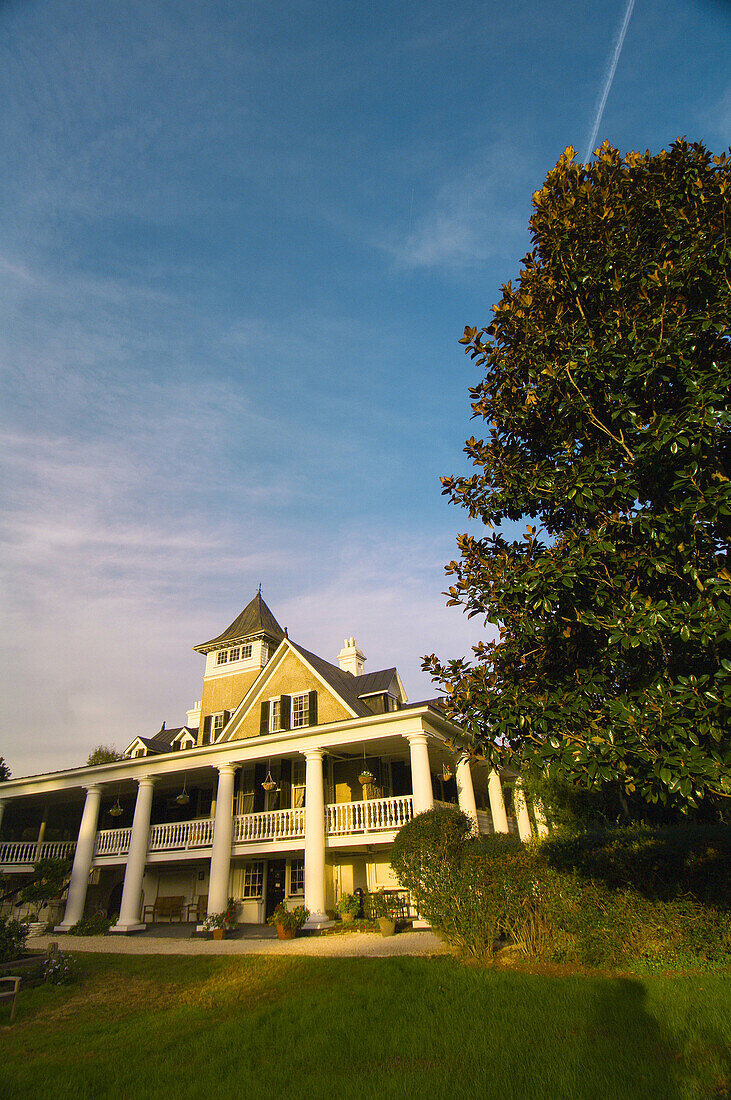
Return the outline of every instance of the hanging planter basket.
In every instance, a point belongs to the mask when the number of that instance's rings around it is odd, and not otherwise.
[[[453,775],[452,769],[449,765],[445,763],[442,770],[442,778],[445,783],[452,779]]]
[[[177,805],[184,806],[188,804],[190,800],[188,793],[184,791],[177,796],[175,800]]]
[[[360,772],[358,779],[362,786],[372,785],[375,781],[375,775],[367,768]]]
[[[120,816],[124,813],[122,806],[118,802],[109,809],[109,814],[115,818]]]
[[[276,782],[269,771],[266,778],[262,783],[262,788],[268,793],[276,789]]]

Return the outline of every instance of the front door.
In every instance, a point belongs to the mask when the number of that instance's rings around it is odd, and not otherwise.
[[[265,906],[265,919],[268,919],[276,907],[285,898],[286,874],[286,860],[269,860],[267,868],[267,880]]]

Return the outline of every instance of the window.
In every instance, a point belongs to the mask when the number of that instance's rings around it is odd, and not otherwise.
[[[304,895],[304,859],[292,859],[290,866],[290,895]]]
[[[229,661],[232,662],[238,661],[239,659],[240,650],[238,646],[234,648],[229,651]]]
[[[269,726],[270,732],[279,732],[281,729],[281,699],[270,700],[270,719]]]
[[[248,643],[241,646],[241,658],[242,660],[251,658],[253,651],[253,647],[251,643]]]
[[[292,728],[297,728],[309,725],[309,693],[303,693],[292,697]]]
[[[224,722],[224,713],[222,712],[217,714],[212,715],[212,741],[214,741],[223,728]]]
[[[217,654],[217,665],[221,665],[227,663],[228,659],[228,650],[220,650]]]
[[[243,898],[261,898],[263,890],[263,861],[248,863],[244,865]]]

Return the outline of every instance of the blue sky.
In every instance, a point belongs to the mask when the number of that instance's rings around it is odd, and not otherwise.
[[[527,249],[531,195],[567,144],[585,152],[605,86],[627,0],[516,0],[512,3],[254,3],[6,1],[0,9],[0,379],[3,690],[5,723],[0,748],[15,774],[80,763],[99,740],[124,746],[134,735],[181,722],[200,690],[202,660],[190,647],[227,626],[262,582],[263,595],[293,638],[333,660],[346,635],[356,634],[372,669],[397,663],[412,700],[433,694],[419,667],[421,654],[462,655],[480,635],[481,625],[444,606],[444,569],[466,520],[440,496],[439,476],[464,469],[463,441],[471,433],[467,389],[478,377],[457,343],[465,324],[482,324]],[[713,0],[636,0],[597,135],[623,149],[658,149],[683,134],[719,151],[731,142],[730,5]]]

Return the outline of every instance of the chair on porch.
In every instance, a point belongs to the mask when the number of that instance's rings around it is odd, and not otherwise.
[[[16,1011],[18,993],[22,982],[22,977],[13,975],[3,975],[0,979],[0,983],[13,983],[13,988],[0,990],[0,999],[5,1000],[11,1000],[10,1023],[12,1024],[14,1020]]]
[[[194,920],[199,924],[203,922],[207,914],[208,898],[208,894],[200,895],[193,901],[187,905],[186,914],[186,921]]]

